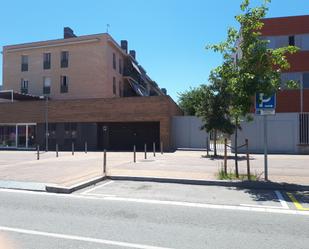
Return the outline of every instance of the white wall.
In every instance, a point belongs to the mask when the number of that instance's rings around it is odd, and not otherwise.
[[[180,148],[206,148],[206,146],[207,134],[205,130],[201,130],[202,122],[203,121],[199,118],[194,116],[174,116],[172,122],[172,142],[173,146],[175,149]]]
[[[298,136],[299,132],[298,113],[279,113],[272,116],[267,116],[268,124],[268,153],[298,153]],[[243,144],[246,138],[249,140],[249,149],[250,153],[264,153],[264,133],[263,116],[258,115],[254,115],[254,120],[250,122],[242,122],[241,124],[242,130],[238,132],[238,143],[239,145]],[[234,144],[234,135],[232,135],[232,144]],[[239,151],[244,152],[244,147]]]

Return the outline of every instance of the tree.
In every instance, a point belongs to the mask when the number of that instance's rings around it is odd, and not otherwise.
[[[196,115],[196,110],[201,101],[201,97],[202,93],[201,87],[197,87],[195,88],[191,88],[188,90],[182,93],[179,93],[178,95],[179,97],[178,104],[183,111],[184,111],[185,115],[192,115],[192,116]]]
[[[229,115],[229,103],[230,95],[227,90],[227,83],[217,74],[218,70],[213,70],[209,78],[210,84],[201,86],[202,92],[200,103],[197,107],[197,115],[202,118],[204,125],[203,123],[202,129],[204,129],[209,133],[213,131],[214,139],[214,156],[217,156],[217,133],[218,131],[229,134],[233,133],[234,128]]]
[[[219,69],[219,73],[221,78],[228,83],[227,88],[231,95],[230,110],[230,115],[235,119],[235,159],[236,175],[238,175],[237,154],[237,131],[239,127],[240,117],[249,118],[251,109],[254,104],[253,100],[256,93],[263,93],[269,96],[276,92],[280,89],[281,77],[280,79],[281,72],[289,68],[289,64],[286,55],[297,52],[297,48],[293,46],[289,46],[275,49],[268,48],[269,41],[261,39],[261,31],[264,25],[262,21],[268,10],[267,6],[272,0],[264,0],[263,5],[251,9],[249,0],[244,0],[240,7],[242,13],[235,17],[241,27],[239,32],[233,28],[229,28],[227,39],[219,44],[207,46],[207,48],[221,53],[223,57],[223,64]],[[290,85],[295,82],[289,82]]]

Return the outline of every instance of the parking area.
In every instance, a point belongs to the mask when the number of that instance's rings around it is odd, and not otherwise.
[[[205,204],[220,205],[235,206],[253,208],[260,208],[286,210],[309,211],[309,192],[304,191],[300,192],[289,192],[281,191],[241,189],[232,187],[204,186],[166,183],[157,183],[138,181],[119,181],[107,180],[102,183],[95,185],[83,190],[75,192],[74,195],[78,195],[99,198],[107,198],[117,200],[139,201],[162,202],[166,202],[171,204],[184,202],[186,203]]]

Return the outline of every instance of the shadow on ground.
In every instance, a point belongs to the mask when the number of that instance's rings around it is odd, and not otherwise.
[[[208,155],[204,155],[200,156],[203,158],[207,158],[211,160],[223,160],[224,158],[224,156],[220,155],[215,156],[211,155],[207,156]],[[237,157],[238,161],[242,161],[247,160],[247,157],[245,156],[239,156]],[[235,160],[235,156],[227,156],[227,159],[230,160]],[[251,160],[256,160],[255,158],[251,157],[248,158]]]
[[[276,189],[277,185],[277,189],[281,189],[280,192],[283,196],[283,197],[286,202],[293,203],[292,199],[286,194],[288,193],[292,193],[296,199],[296,200],[302,204],[309,205],[309,193],[308,186],[301,185],[295,184],[282,183],[270,182],[266,182],[259,184],[260,188],[262,187],[262,189],[246,189],[239,187],[235,188],[240,191],[244,191],[246,193],[250,196],[252,200],[259,202],[272,201],[279,202],[278,198],[274,190],[270,191],[268,187],[270,183],[271,185],[272,183],[272,189]],[[281,190],[285,188],[288,189],[298,189],[298,191]],[[234,188],[230,188],[231,190],[235,190]],[[263,188],[263,184],[265,184],[264,186]]]

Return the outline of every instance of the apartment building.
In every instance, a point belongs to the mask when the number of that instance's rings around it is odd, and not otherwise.
[[[57,144],[60,150],[69,150],[73,146],[77,149],[84,149],[85,145],[91,150],[100,150],[104,148],[115,150],[131,150],[135,144],[141,150],[146,142],[150,148],[154,141],[158,147],[162,141],[166,150],[170,150],[170,120],[173,115],[182,115],[181,111],[171,98],[166,95],[166,90],[159,88],[136,59],[136,52],[132,50],[128,51],[128,41],[122,40],[119,45],[108,33],[80,36],[76,36],[71,28],[65,27],[62,39],[36,42],[7,46],[3,47],[3,87],[0,93],[0,149],[29,149],[34,148],[38,145],[44,149],[54,150]]]
[[[309,15],[303,16],[295,16],[271,18],[266,18],[262,20],[264,25],[261,31],[262,38],[269,41],[268,47],[274,49],[290,45],[299,47],[299,51],[292,55],[288,55],[288,60],[290,64],[290,68],[281,74],[281,90],[276,93],[276,115],[268,117],[269,152],[274,153],[294,153],[309,154]],[[239,142],[242,143],[246,137],[249,139],[251,152],[262,153],[264,148],[264,142],[261,135],[264,131],[263,127],[263,118],[256,114],[253,122],[243,122],[239,137]],[[299,81],[299,89],[288,89],[285,83],[289,80]]]
[[[299,52],[288,56],[288,60],[290,64],[290,68],[286,72],[282,73],[282,87],[283,91],[279,92],[277,97],[278,103],[277,107],[279,112],[309,112],[309,15],[304,16],[295,16],[263,19],[264,26],[261,32],[264,39],[270,40],[269,48],[278,48],[290,45],[299,47]],[[289,80],[293,80],[298,81],[300,86],[298,90],[287,90],[285,83]]]

